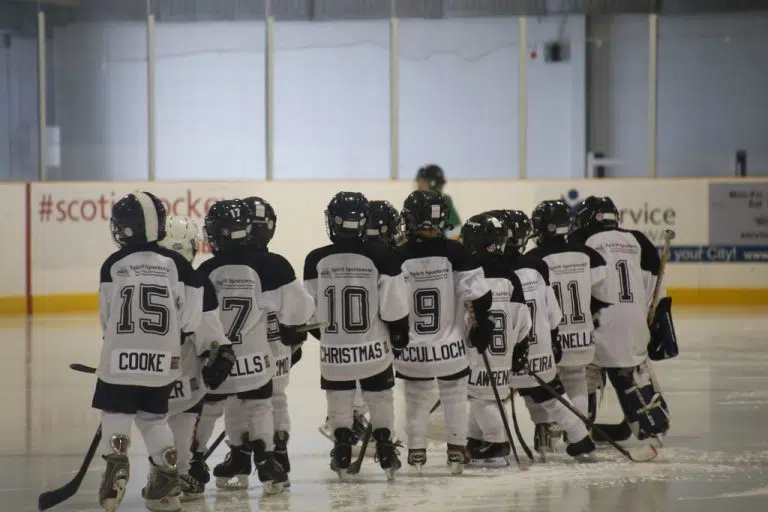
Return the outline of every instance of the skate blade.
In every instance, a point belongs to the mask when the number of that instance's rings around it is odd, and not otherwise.
[[[127,480],[122,478],[116,480],[113,486],[113,489],[116,493],[116,497],[107,499],[101,504],[105,511],[106,512],[116,512],[118,509],[124,498],[127,486]]]
[[[479,459],[471,459],[469,465],[473,467],[482,468],[497,468],[510,466],[511,464],[509,457],[491,457],[493,458]]]
[[[179,498],[182,503],[194,501],[198,500],[204,497],[204,492],[202,493],[182,493],[180,497]]]
[[[167,497],[157,500],[145,500],[145,504],[147,509],[153,512],[181,512],[182,508],[179,496],[175,496],[171,497]]]
[[[249,475],[237,475],[234,477],[216,477],[216,487],[221,490],[244,490],[248,489],[249,485]]]
[[[287,481],[285,482],[281,482],[267,481],[263,483],[263,489],[264,495],[270,495],[268,496],[279,494],[283,492],[286,488]]]
[[[385,469],[385,474],[388,481],[393,481],[395,478],[395,474],[398,468],[389,468]]]
[[[451,462],[450,465],[451,466],[450,471],[452,475],[459,475],[463,473],[464,466],[465,465],[460,462]]]
[[[587,454],[578,455],[572,458],[581,463],[595,463],[599,461],[596,453],[594,451]]]

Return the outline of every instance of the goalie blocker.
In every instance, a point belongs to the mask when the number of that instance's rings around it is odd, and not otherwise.
[[[654,314],[654,319],[650,326],[650,340],[648,344],[648,354],[650,359],[654,361],[659,361],[667,359],[671,359],[678,356],[679,352],[676,335],[671,313],[671,306],[672,302],[671,297],[663,297],[659,302]]]

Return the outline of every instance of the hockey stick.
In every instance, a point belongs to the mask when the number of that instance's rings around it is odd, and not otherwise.
[[[655,313],[660,299],[659,295],[661,290],[663,278],[665,273],[667,263],[669,258],[671,242],[675,237],[675,232],[668,229],[664,231],[663,237],[664,243],[660,260],[660,264],[657,278],[655,284],[649,309],[647,319],[647,324],[651,326],[655,318]]]
[[[614,448],[631,461],[636,462],[648,462],[654,459],[658,455],[658,451],[653,445],[648,445],[627,450],[616,442],[608,437],[600,428],[587,418],[548,384],[535,373],[526,366],[525,370],[527,374],[534,378],[540,386],[546,390],[551,396],[557,400],[582,421],[588,429],[592,430],[607,440]]]
[[[67,500],[76,494],[88,470],[102,437],[102,430],[101,425],[99,425],[79,470],[75,476],[70,482],[59,488],[40,494],[38,501],[38,510],[43,511],[49,509]]]
[[[514,400],[514,390],[511,390],[510,397],[511,407],[513,422],[514,427],[516,435],[521,445],[527,456],[532,463],[535,459],[532,452],[525,441],[519,427]]]
[[[509,423],[504,408],[495,380],[492,377],[493,373],[486,353],[481,351],[481,354],[490,382],[495,399],[504,427],[506,436],[511,448],[513,455],[518,466],[522,470],[528,469],[528,466],[521,464],[510,429]]]
[[[73,363],[69,365],[69,368],[75,371],[85,373],[91,374],[95,374],[96,372],[96,368],[82,364],[78,363]]]
[[[226,436],[226,431],[222,431],[221,433],[205,452],[202,461],[206,461],[218,447],[223,441]]]
[[[369,422],[363,437],[360,452],[357,458],[350,466],[347,470],[347,474],[359,474],[363,460],[365,456],[365,453],[371,437],[373,428],[371,423]]]

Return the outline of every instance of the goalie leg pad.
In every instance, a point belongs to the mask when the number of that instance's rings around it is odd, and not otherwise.
[[[671,313],[671,306],[672,302],[670,297],[664,297],[659,301],[652,324],[650,328],[650,340],[648,344],[648,354],[650,359],[654,361],[669,359],[676,357],[679,353],[675,329]]]
[[[660,393],[655,390],[649,376],[647,369],[642,365],[634,368],[617,368],[607,369],[608,377],[617,393],[619,401],[628,423],[636,437],[641,440],[665,434],[669,428],[669,414],[666,403]]]
[[[467,437],[468,421],[467,407],[466,406],[468,393],[468,375],[450,380],[438,379],[438,388],[441,402],[444,410],[446,433],[446,442],[450,445],[454,445],[465,446]]]

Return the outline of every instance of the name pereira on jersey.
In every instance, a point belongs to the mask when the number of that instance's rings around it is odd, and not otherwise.
[[[397,356],[397,359],[404,362],[416,362],[425,363],[436,362],[464,357],[467,355],[465,341],[459,340],[443,345],[438,346],[430,345],[410,345],[404,348],[401,353]]]
[[[554,356],[550,354],[543,356],[529,359],[528,366],[532,372],[537,374],[547,372],[552,370],[555,368],[554,363]],[[523,376],[527,375],[527,371],[523,370],[520,372],[515,372],[514,375],[519,376]]]
[[[379,341],[374,342],[356,345],[345,345],[341,346],[325,345],[321,345],[321,363],[330,364],[356,364],[363,363],[380,359],[390,352],[386,343]]]

